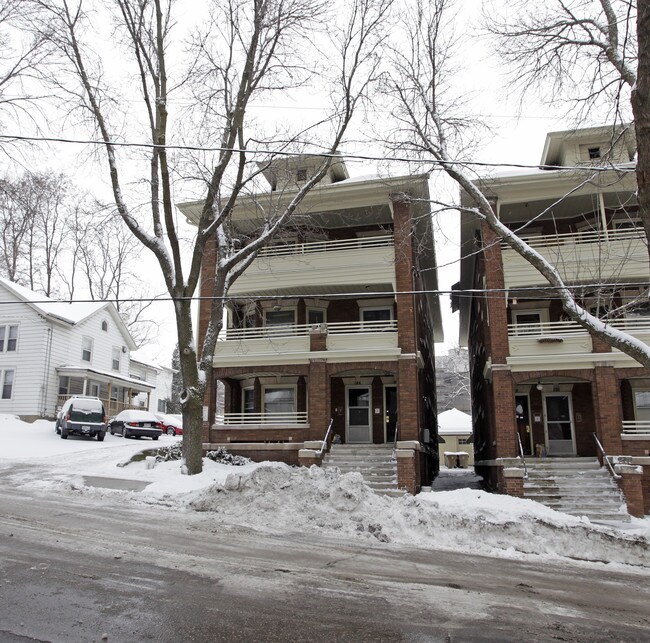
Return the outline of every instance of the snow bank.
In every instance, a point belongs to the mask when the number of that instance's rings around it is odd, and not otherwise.
[[[596,526],[588,521],[557,512],[536,502],[467,489],[394,498],[376,495],[364,483],[360,475],[355,473],[341,475],[335,470],[326,470],[313,466],[308,470],[291,468],[285,465],[263,466],[252,470],[231,473],[224,482],[203,490],[188,500],[188,507],[196,511],[213,512],[230,522],[281,532],[311,530],[434,549],[462,550],[474,553],[515,557],[528,554],[650,566],[650,541],[647,535],[632,535],[611,528]]]

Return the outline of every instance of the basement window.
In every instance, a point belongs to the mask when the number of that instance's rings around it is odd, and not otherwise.
[[[305,168],[301,168],[296,171],[296,180],[299,182],[305,182],[307,179],[307,171]]]
[[[589,160],[593,160],[600,159],[601,157],[601,149],[598,145],[598,147],[589,147],[587,151]]]

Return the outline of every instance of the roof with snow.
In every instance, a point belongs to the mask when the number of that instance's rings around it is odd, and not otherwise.
[[[438,414],[438,432],[440,435],[463,434],[472,434],[472,419],[470,415],[454,408]]]
[[[120,328],[131,350],[135,350],[136,346],[127,328],[112,302],[101,301],[71,302],[54,300],[42,294],[4,278],[0,276],[0,285],[43,316],[73,325],[79,324],[86,319],[102,310],[106,310],[113,318]]]

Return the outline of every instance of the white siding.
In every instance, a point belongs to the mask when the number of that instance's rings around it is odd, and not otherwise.
[[[0,287],[0,325],[15,324],[19,325],[17,348],[15,352],[0,352],[0,369],[14,368],[15,372],[12,400],[0,400],[0,412],[19,415],[40,415],[46,379],[44,370],[45,364],[43,359],[47,337],[47,325],[43,318],[29,306],[18,300],[15,296],[4,289]]]

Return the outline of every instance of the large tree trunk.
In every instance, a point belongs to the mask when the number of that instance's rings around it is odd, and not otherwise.
[[[178,333],[178,343],[180,366],[184,387],[181,395],[183,422],[183,452],[188,473],[192,475],[202,472],[203,413],[203,401],[205,386],[205,381],[200,377],[193,334],[193,328],[191,316],[191,302],[187,299],[174,301]]]
[[[638,0],[637,7],[638,63],[636,84],[633,89],[631,99],[634,118],[637,143],[637,189],[640,214],[648,243],[648,250],[650,254],[650,104],[649,100],[650,82],[650,0]]]

